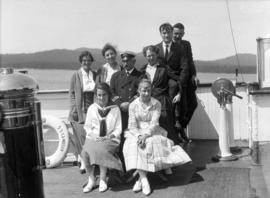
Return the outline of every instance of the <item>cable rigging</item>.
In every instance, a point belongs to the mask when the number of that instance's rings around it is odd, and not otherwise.
[[[244,81],[245,83],[244,78],[240,64],[239,57],[237,51],[236,44],[235,40],[232,26],[231,17],[230,13],[229,4],[228,0],[225,0],[228,14],[229,19],[230,29],[232,36],[232,38],[234,46],[235,54],[237,61],[237,67],[239,68],[241,76],[243,83]],[[236,69],[236,78],[238,73]]]

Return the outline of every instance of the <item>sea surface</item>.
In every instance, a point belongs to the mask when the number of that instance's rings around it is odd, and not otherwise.
[[[36,79],[39,86],[40,90],[51,90],[68,89],[70,84],[70,80],[72,75],[75,71],[76,70],[52,70],[46,69],[42,70],[38,69],[25,69],[27,70],[29,75]],[[235,80],[236,78],[234,74],[222,73],[197,73],[199,80],[200,78],[200,83],[211,83],[214,81],[218,78],[227,78],[231,80]],[[256,74],[239,74],[238,78],[237,79],[238,82],[256,82]]]

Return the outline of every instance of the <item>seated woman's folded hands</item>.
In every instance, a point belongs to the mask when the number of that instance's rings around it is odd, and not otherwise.
[[[143,135],[138,136],[138,138],[137,142],[138,146],[142,149],[144,149],[146,145],[146,139],[150,136],[146,134],[145,134]]]

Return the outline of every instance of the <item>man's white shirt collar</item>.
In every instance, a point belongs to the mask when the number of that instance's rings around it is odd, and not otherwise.
[[[126,73],[130,74],[129,75],[133,72],[134,68],[132,68],[132,69],[128,71],[128,70],[125,69]]]
[[[167,44],[164,42],[162,42],[164,53],[166,49],[166,44],[168,47],[168,52],[170,52],[170,47],[171,49],[172,42],[171,42]]]

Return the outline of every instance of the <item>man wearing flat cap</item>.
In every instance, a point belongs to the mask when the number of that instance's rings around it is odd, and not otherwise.
[[[122,129],[123,131],[127,128],[128,124],[128,112],[129,104],[137,97],[137,93],[138,85],[140,80],[143,76],[143,74],[137,70],[134,66],[136,61],[134,52],[126,51],[120,54],[120,55],[122,62],[122,70],[117,72],[112,75],[110,83],[111,88],[113,97],[113,101],[120,107],[122,119]],[[122,150],[123,140],[124,142],[123,134],[125,133],[122,133],[120,148],[120,150]]]

